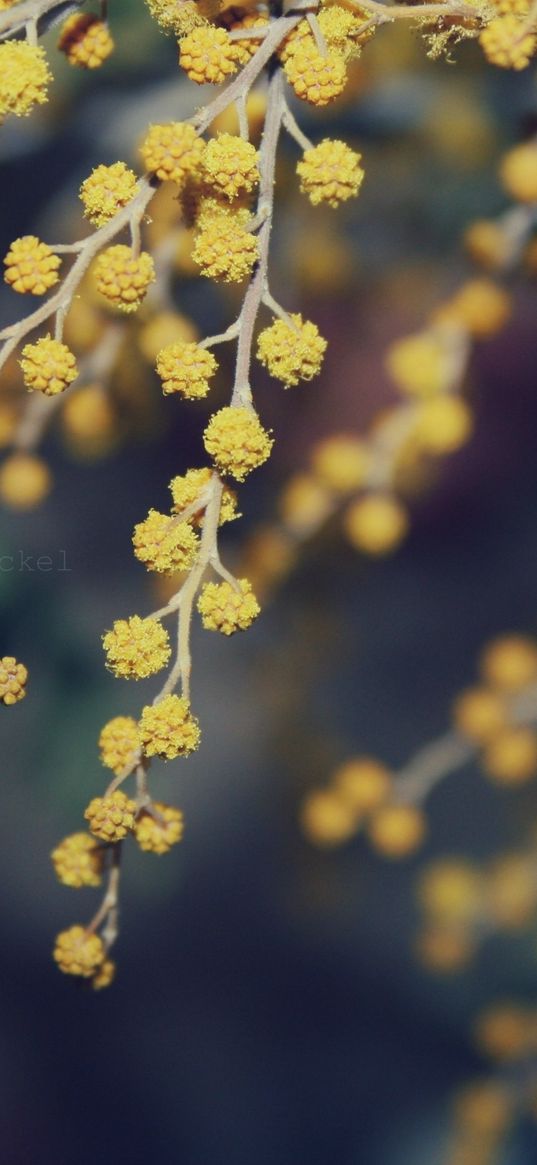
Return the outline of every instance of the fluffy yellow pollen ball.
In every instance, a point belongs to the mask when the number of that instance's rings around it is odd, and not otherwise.
[[[332,499],[325,489],[312,475],[304,473],[293,474],[286,484],[279,501],[279,508],[282,519],[287,529],[299,536],[306,536],[318,529],[331,512],[333,507]]]
[[[370,454],[364,441],[346,434],[341,434],[324,439],[313,450],[311,462],[313,472],[322,485],[337,493],[346,493],[361,488],[365,483],[370,463]]]
[[[350,760],[338,768],[332,777],[339,795],[348,806],[358,814],[367,814],[377,809],[390,796],[392,780],[389,772],[384,765],[372,758],[364,757]]]
[[[344,515],[344,530],[349,541],[355,549],[374,556],[381,556],[389,553],[396,548],[406,535],[408,528],[407,512],[398,500],[387,495],[371,494],[351,504]]]
[[[485,773],[496,782],[507,785],[523,783],[535,776],[537,772],[537,735],[532,729],[524,727],[512,727],[505,729],[493,738],[483,753],[482,762]]]
[[[454,924],[467,923],[476,918],[483,904],[484,890],[483,882],[478,870],[467,862],[448,859],[435,863],[425,870],[420,880],[419,896],[422,907],[439,922]]]
[[[424,397],[434,396],[448,387],[451,373],[451,362],[446,344],[439,335],[428,331],[404,337],[391,345],[386,356],[386,368],[398,390],[409,396]]]
[[[453,709],[453,718],[457,730],[476,743],[483,743],[493,737],[505,727],[507,722],[507,711],[505,702],[500,693],[485,687],[476,687],[462,692],[455,702]]]
[[[537,905],[537,886],[535,878],[535,867],[533,857],[516,853],[505,855],[496,860],[488,870],[486,884],[488,908],[496,925],[507,929],[524,927],[535,912]]]
[[[331,789],[320,789],[312,792],[306,797],[303,803],[300,816],[302,830],[309,841],[322,848],[334,847],[344,843],[352,837],[356,827],[356,817],[347,804]]]
[[[465,328],[475,339],[486,339],[501,330],[509,319],[512,312],[512,300],[509,294],[490,279],[482,278],[468,281],[445,306],[442,311],[442,318],[451,320]]]
[[[520,635],[505,635],[491,643],[483,652],[480,662],[480,670],[486,681],[491,685],[507,692],[514,692],[537,680],[537,647],[531,640]]]
[[[45,498],[51,489],[52,481],[50,472],[45,462],[37,456],[23,453],[15,453],[6,459],[0,469],[0,498],[4,503],[13,508],[22,510],[34,508]]]
[[[456,451],[471,437],[473,426],[472,412],[463,400],[454,396],[442,396],[428,401],[424,401],[417,413],[414,436],[425,451],[434,455],[446,455]]]
[[[500,164],[499,174],[501,182],[507,194],[515,200],[526,203],[537,201],[537,146],[532,141],[518,145],[505,154]]]
[[[412,805],[396,804],[388,804],[377,811],[372,818],[368,826],[368,832],[370,840],[375,850],[384,857],[397,860],[411,855],[418,849],[425,837],[426,827],[424,815],[420,809]]]

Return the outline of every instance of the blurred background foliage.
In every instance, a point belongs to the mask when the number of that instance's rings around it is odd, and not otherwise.
[[[313,850],[299,833],[298,808],[304,793],[350,753],[368,752],[397,767],[420,745],[445,730],[453,696],[474,680],[476,655],[489,638],[508,629],[531,633],[537,628],[536,291],[530,274],[513,281],[517,308],[512,324],[473,357],[470,391],[478,419],[472,442],[443,464],[431,488],[414,502],[410,537],[391,559],[368,563],[353,552],[332,524],[315,540],[244,639],[222,642],[195,629],[193,701],[204,730],[202,750],[187,762],[161,766],[154,783],[159,795],[185,809],[185,843],[165,859],[127,853],[117,985],[95,997],[60,977],[48,956],[54,931],[88,916],[92,905],[54,883],[48,851],[73,828],[103,779],[95,749],[100,726],[110,715],[137,713],[142,689],[114,680],[104,670],[99,636],[114,618],[154,608],[154,587],[130,553],[130,531],[151,506],[165,506],[167,480],[199,461],[206,406],[164,401],[134,348],[122,374],[126,429],[120,447],[103,460],[76,460],[54,426],[44,444],[56,487],[39,512],[1,516],[0,554],[14,556],[15,569],[0,573],[2,648],[27,662],[31,677],[28,699],[4,716],[3,844],[1,849],[3,958],[2,1145],[8,1165],[67,1160],[198,1165],[433,1165],[442,1162],[453,1090],[491,1069],[472,1042],[471,1025],[480,1009],[505,996],[532,1004],[536,995],[537,935],[533,930],[488,938],[474,963],[458,976],[434,978],[415,960],[414,943],[420,918],[415,885],[422,864],[449,853],[481,861],[537,838],[537,785],[513,792],[491,787],[471,766],[439,787],[428,805],[430,836],[422,854],[401,864],[384,863],[357,840],[336,853]],[[256,391],[262,417],[278,438],[270,465],[240,492],[244,518],[224,539],[230,557],[272,513],[286,475],[305,464],[312,441],[337,429],[361,430],[393,396],[381,363],[387,342],[419,327],[428,311],[468,272],[459,238],[468,221],[496,214],[506,205],[495,176],[498,153],[536,128],[537,96],[533,71],[512,74],[486,66],[472,44],[455,49],[456,65],[428,60],[420,36],[399,28],[382,30],[355,69],[354,93],[325,115],[303,114],[306,133],[339,135],[364,153],[367,175],[361,199],[338,215],[306,207],[297,191],[291,146],[284,150],[273,261],[273,288],[287,306],[315,319],[331,344],[320,380],[286,395],[258,374]],[[160,34],[140,2],[112,0],[116,53],[96,77],[67,67],[50,46],[56,80],[50,105],[27,121],[6,122],[0,142],[3,203],[0,231],[3,254],[12,238],[34,230],[52,242],[82,233],[76,191],[94,164],[136,158],[136,144],[148,122],[186,116],[204,97],[177,73],[175,44]],[[204,331],[217,332],[233,316],[233,298],[177,273],[175,304]],[[502,1165],[531,1165],[537,1158],[537,1130],[529,1118],[514,1129],[501,1158]],[[25,568],[25,556],[52,555],[55,566],[49,574]],[[4,322],[15,320],[18,305],[6,289],[1,295]],[[226,361],[216,396],[225,399]]]

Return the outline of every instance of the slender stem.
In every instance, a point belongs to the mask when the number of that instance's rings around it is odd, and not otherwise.
[[[326,58],[328,54],[328,47],[320,26],[319,22],[315,13],[309,12],[306,15],[306,19],[308,23],[316,44],[316,46],[321,57]]]
[[[227,342],[236,339],[239,333],[240,323],[240,318],[231,324],[225,332],[207,337],[199,342],[199,347],[205,348],[209,348],[221,343]]]
[[[152,703],[157,704],[175,688],[181,679],[182,694],[188,700],[190,695],[191,656],[190,647],[190,628],[194,601],[205,572],[215,552],[223,486],[219,476],[214,472],[212,480],[212,492],[206,508],[198,557],[178,596],[178,642],[177,657],[165,683]]]
[[[377,23],[389,22],[395,19],[404,19],[441,18],[447,16],[467,17],[479,22],[479,18],[475,8],[465,3],[451,3],[447,0],[446,3],[430,3],[406,5],[396,4],[386,4],[373,0],[351,0],[352,4],[362,9],[373,12],[377,18]]]
[[[295,322],[286,310],[278,303],[267,289],[266,289],[263,295],[262,300],[263,305],[273,312],[274,315],[281,319],[298,334],[300,331]]]
[[[51,250],[56,253],[74,253],[83,249],[87,240],[84,239],[70,244],[61,243],[59,244],[49,244]]]
[[[265,38],[269,30],[270,25],[264,25],[266,26],[261,25],[257,27],[247,28],[238,28],[229,30],[228,34],[229,38],[233,41],[252,39],[256,39],[261,40]]]
[[[210,564],[218,575],[230,584],[234,590],[240,593],[240,584],[237,578],[225,567],[221,561],[217,548],[215,548],[213,553],[210,558]]]
[[[300,147],[304,151],[312,148],[313,144],[309,138],[303,133],[286,101],[285,101],[282,117],[283,126]]]
[[[34,47],[38,45],[38,33],[37,24],[36,20],[32,20],[27,23],[25,30],[26,32],[26,39],[28,44]]]
[[[451,732],[419,750],[407,766],[400,770],[396,779],[394,794],[394,800],[398,803],[409,803],[418,804],[423,801],[437,784],[452,772],[456,771],[472,759],[477,748],[456,732]]]
[[[117,910],[119,884],[122,842],[115,842],[111,847],[112,855],[112,864],[109,873],[107,887],[101,905],[85,929],[87,935],[95,933],[112,912]],[[111,944],[110,940],[106,945],[108,950]],[[117,932],[117,924],[114,935],[115,939]]]
[[[5,340],[0,355],[0,369],[6,361],[11,353],[28,333],[41,325],[59,310],[67,310],[81,281],[92,261],[101,249],[114,238],[132,221],[135,214],[141,218],[155,193],[156,189],[147,178],[141,178],[138,192],[132,202],[121,210],[107,223],[88,238],[68,274],[61,284],[57,292],[38,308],[16,324],[9,326],[0,333],[0,340]]]
[[[238,97],[247,93],[254,82],[271,59],[275,51],[289,33],[302,19],[301,13],[293,12],[273,21],[257,52],[224,90],[207,106],[196,113],[191,120],[199,133],[203,133],[215,118],[232,104]],[[314,9],[318,8],[318,3],[313,3],[309,6]]]
[[[147,759],[142,758],[136,768],[136,801],[138,812],[148,808],[151,804],[151,799],[148,786],[148,771],[149,763]]]
[[[231,404],[235,406],[247,406],[251,404],[251,392],[249,382],[249,373],[252,355],[253,336],[258,313],[264,295],[267,290],[267,279],[269,247],[273,213],[276,154],[282,124],[283,110],[283,78],[279,63],[275,61],[269,82],[265,125],[259,155],[260,185],[257,211],[264,216],[258,235],[259,257],[246,293],[241,314],[241,328],[238,344],[234,386]]]
[[[246,96],[242,95],[236,100],[235,104],[239,125],[239,133],[241,138],[247,142],[249,139],[249,125],[246,107]]]

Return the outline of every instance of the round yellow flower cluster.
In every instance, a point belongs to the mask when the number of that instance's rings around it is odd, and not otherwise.
[[[41,296],[59,281],[58,271],[61,261],[47,244],[39,240],[36,236],[29,235],[14,239],[3,261],[6,268],[4,279],[15,291],[22,294],[29,293]]]
[[[118,435],[117,414],[110,395],[100,383],[84,385],[66,399],[61,414],[61,422],[63,431],[69,450],[77,456],[89,459],[104,455],[114,447]]]
[[[433,396],[444,391],[449,387],[451,376],[450,348],[446,338],[438,331],[432,331],[408,335],[394,342],[389,347],[385,363],[388,371],[397,388],[406,395],[421,397]]]
[[[453,323],[467,331],[470,336],[477,340],[490,338],[503,328],[509,320],[512,310],[512,300],[508,292],[491,279],[479,278],[466,281],[451,299],[442,304],[435,317],[439,322]]]
[[[291,314],[289,323],[281,319],[275,319],[272,325],[262,331],[258,336],[257,357],[272,376],[282,381],[285,387],[295,386],[302,380],[309,381],[319,373],[327,343],[320,334],[316,325],[310,321],[303,321],[300,314]]]
[[[472,411],[465,401],[454,395],[444,395],[437,398],[423,401],[418,408],[412,433],[412,437],[418,448],[431,455],[444,456],[453,453],[468,441],[472,434],[474,428]]]
[[[85,886],[99,886],[102,880],[104,849],[98,845],[93,837],[84,832],[78,832],[64,838],[51,853],[51,857],[56,874],[60,882],[67,886],[78,888]]]
[[[92,224],[100,226],[109,221],[123,207],[127,205],[134,197],[138,188],[136,174],[124,163],[119,161],[111,165],[100,165],[94,169],[87,179],[82,183],[80,190],[80,197],[85,209],[85,214]]]
[[[333,511],[333,501],[329,492],[317,477],[306,472],[299,472],[292,475],[287,481],[279,500],[279,509],[282,520],[287,530],[300,539],[308,536],[318,529],[325,520]]]
[[[376,557],[388,554],[395,550],[407,534],[409,523],[406,510],[398,499],[386,493],[370,493],[350,504],[344,515],[344,531],[349,541],[354,548],[362,552]]]
[[[52,483],[50,472],[46,464],[42,459],[31,454],[21,453],[15,453],[6,459],[0,470],[0,496],[5,504],[19,510],[32,509],[42,501],[49,491]]]
[[[144,298],[150,285],[155,279],[155,271],[153,259],[149,253],[143,251],[137,256],[129,246],[117,243],[101,252],[94,263],[94,275],[98,291],[111,305],[126,313],[136,311]]]
[[[418,884],[418,898],[425,915],[425,923],[416,943],[416,955],[430,972],[453,973],[459,971],[471,958],[475,952],[475,928],[486,915],[486,903],[484,880],[479,869],[464,860],[446,859],[427,866]]]
[[[529,851],[500,854],[483,868],[455,859],[439,861],[429,866],[421,876],[418,891],[420,904],[425,913],[425,925],[418,944],[418,954],[430,971],[455,972],[465,966],[476,952],[480,935],[484,929],[512,930],[527,926],[534,916],[537,905],[537,888],[535,884],[533,852]],[[498,1056],[508,1053],[508,1046],[516,1036],[512,1023],[506,1024],[504,1015],[486,1031],[479,1031],[480,1042],[495,1044]]]
[[[121,790],[117,790],[106,796],[93,798],[85,810],[84,817],[88,822],[91,832],[97,837],[107,842],[116,842],[123,839],[134,827],[136,808],[135,802],[127,797]]]
[[[230,201],[240,194],[251,191],[259,180],[258,153],[252,144],[238,136],[227,133],[219,133],[207,143],[203,157],[204,173],[212,188]]]
[[[525,30],[524,20],[511,13],[493,18],[479,35],[479,42],[488,61],[496,66],[518,70],[524,69],[533,57],[537,47],[537,39],[533,33]]]
[[[413,855],[423,843],[426,835],[426,820],[423,811],[416,805],[391,803],[379,809],[373,816],[368,828],[368,836],[373,847],[381,856],[394,860],[399,860]]]
[[[175,33],[178,37],[184,35],[196,26],[207,24],[206,10],[212,15],[218,11],[218,0],[146,0],[151,14],[164,31]]]
[[[209,382],[219,366],[212,352],[196,343],[180,341],[167,346],[158,353],[156,364],[156,371],[162,381],[164,395],[178,392],[188,399],[198,399],[206,396],[210,388]]]
[[[361,51],[360,39],[357,35],[361,24],[366,20],[360,20],[354,13],[338,4],[322,7],[316,14],[319,28],[329,50],[339,54],[346,62],[353,55],[358,56]],[[315,47],[315,40],[309,22],[305,19],[300,21],[283,42],[277,51],[280,59],[284,65],[302,46]]]
[[[55,961],[62,972],[88,978],[92,977],[102,964],[105,957],[105,949],[101,937],[87,931],[80,925],[75,925],[57,936],[53,956]]]
[[[365,23],[367,18],[363,12],[352,11],[337,4],[332,4],[320,8],[317,18],[320,30],[329,48],[341,54],[345,60],[360,55],[363,41],[368,39],[374,32],[374,28],[366,30],[365,34],[360,34],[360,27]]]
[[[112,629],[103,636],[103,644],[107,657],[107,666],[117,677],[141,679],[147,678],[162,669],[168,662],[171,652],[168,633],[159,621],[150,617],[145,618],[135,615],[126,620],[116,620]]]
[[[199,746],[200,732],[198,722],[190,713],[190,705],[187,699],[172,694],[164,697],[157,703],[143,708],[139,724],[139,728],[144,754],[149,757],[155,756],[168,760],[181,756],[187,756]]]
[[[74,355],[65,344],[46,336],[23,348],[20,364],[26,389],[39,391],[48,396],[53,396],[64,391],[79,375]]]
[[[199,84],[209,83],[220,84],[229,76],[236,72],[238,65],[236,47],[225,29],[208,25],[203,25],[195,28],[181,40],[179,63],[190,79]]]
[[[10,706],[22,700],[26,695],[26,685],[28,677],[27,668],[13,657],[5,656],[0,659],[0,701],[6,706]]]
[[[247,408],[226,406],[212,415],[204,433],[204,442],[206,450],[213,459],[219,471],[225,474],[229,474],[241,483],[251,471],[264,463],[268,459],[274,441],[263,427],[256,413]]]
[[[187,317],[176,311],[165,310],[157,312],[141,325],[137,338],[138,346],[145,359],[150,363],[154,363],[161,349],[173,343],[180,341],[194,341],[198,334],[195,324]]]
[[[208,496],[207,491],[213,476],[213,472],[208,466],[200,469],[190,469],[184,476],[176,476],[170,483],[170,488],[173,500],[173,509],[179,514],[199,502],[199,508],[189,520],[200,526],[203,526],[203,516]],[[237,496],[229,486],[224,485],[222,494],[219,523],[221,525],[240,516],[237,511]]]
[[[503,186],[509,196],[518,201],[525,203],[533,203],[537,201],[537,145],[532,141],[515,146],[503,156],[500,166],[499,176]]]
[[[165,124],[156,124],[151,126],[141,146],[140,151],[146,170],[163,181],[173,181],[183,185],[187,178],[199,172],[204,152],[206,146],[190,123],[172,122]]]
[[[315,477],[321,485],[337,494],[345,494],[361,488],[365,483],[371,460],[371,456],[365,441],[350,434],[344,433],[325,438],[314,446],[311,459],[312,469]]]
[[[134,766],[140,750],[140,743],[137,723],[132,717],[124,716],[118,716],[106,723],[102,728],[99,739],[100,754],[102,763],[117,775]]]
[[[115,47],[109,28],[106,22],[91,14],[75,13],[66,20],[62,27],[58,44],[59,50],[64,53],[70,64],[79,67],[93,69],[101,66],[110,55]]]
[[[385,857],[396,860],[412,855],[423,841],[426,827],[423,812],[414,805],[398,803],[392,799],[394,787],[391,773],[381,762],[369,757],[353,757],[338,767],[333,774],[330,783],[326,788],[314,790],[305,797],[301,812],[302,828],[308,839],[316,845],[325,848],[344,844],[364,827],[374,849]]]
[[[266,28],[268,21],[267,16],[261,13],[251,12],[225,22],[230,32],[237,30],[247,30],[257,28]],[[237,64],[242,67],[247,64],[249,59],[254,55],[261,43],[261,39],[251,38],[239,39],[233,42],[234,50],[234,58]],[[222,18],[226,20],[227,12],[222,12]],[[232,8],[228,11],[232,14],[237,11]]]
[[[237,580],[236,587],[227,581],[216,583],[208,583],[203,586],[197,605],[205,629],[218,631],[228,636],[238,630],[246,630],[260,613],[260,608],[249,581],[244,578]]]
[[[299,40],[296,48],[288,57],[284,65],[285,73],[297,97],[315,106],[324,106],[335,100],[344,90],[347,78],[345,63],[340,54],[329,50],[326,56],[321,55],[313,39]]]
[[[44,50],[39,46],[34,46],[25,41],[13,41],[0,43],[0,120],[11,113],[17,116],[27,116],[37,104],[44,104],[48,98],[48,83],[52,78]]]
[[[147,518],[135,526],[133,537],[134,552],[137,559],[149,569],[161,573],[172,573],[190,568],[195,560],[199,547],[199,537],[189,523],[151,509]]]
[[[236,211],[227,210],[214,201],[205,205],[197,220],[197,227],[192,254],[193,261],[200,267],[202,274],[217,281],[232,283],[242,282],[252,271],[259,254],[258,239],[248,228],[250,217],[249,212],[242,208]]]
[[[316,146],[306,150],[297,166],[301,191],[307,195],[314,206],[323,203],[336,208],[342,202],[358,194],[364,177],[364,172],[360,164],[361,155],[340,140],[325,139]]]
[[[464,692],[456,699],[453,710],[455,728],[480,749],[480,761],[486,774],[497,783],[507,785],[523,783],[537,774],[537,734],[533,728],[516,722],[513,718],[512,701],[516,694],[537,681],[537,646],[530,640],[518,635],[507,635],[491,643],[483,653],[480,666],[483,683]]]
[[[510,249],[510,243],[500,225],[493,220],[479,219],[469,225],[464,234],[464,245],[471,259],[478,265],[486,270],[494,271],[502,268],[509,257]]]
[[[184,821],[182,812],[174,807],[154,801],[151,811],[144,811],[138,815],[135,825],[135,836],[141,849],[147,852],[151,852],[161,855],[167,852],[182,839],[184,828]]]

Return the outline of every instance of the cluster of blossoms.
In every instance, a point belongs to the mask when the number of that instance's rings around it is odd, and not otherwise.
[[[104,795],[92,798],[84,814],[90,833],[78,833],[61,841],[51,855],[58,880],[71,887],[97,886],[108,869],[114,894],[106,893],[100,913],[89,927],[74,926],[58,935],[53,956],[62,972],[89,979],[93,986],[103,987],[113,980],[110,973],[105,984],[101,973],[116,932],[110,921],[115,910],[120,846],[131,835],[143,851],[164,855],[183,838],[183,817],[180,810],[151,799],[147,787],[147,769],[153,757],[168,761],[188,756],[199,747],[200,729],[186,694],[178,695],[166,683],[154,702],[143,706],[138,721],[128,716],[116,716],[102,727],[99,739],[100,761],[115,775]],[[202,541],[215,481],[214,472],[209,467],[190,470],[170,483],[173,507],[168,515],[151,510],[146,519],[136,525],[133,536],[134,554],[148,569],[170,575],[181,571],[187,580],[193,576],[202,556]],[[107,666],[118,678],[144,680],[166,667],[171,657],[170,638],[159,616],[135,616],[117,620],[103,638]],[[248,579],[202,583],[204,569],[199,572],[197,607],[204,627],[228,635],[251,626],[260,609]],[[220,525],[236,517],[236,496],[229,487],[223,487],[216,519]],[[181,587],[165,614],[179,611],[179,620],[190,618],[190,611],[182,610]],[[119,786],[134,773],[136,777],[136,796],[132,799]],[[186,691],[181,654],[177,661]],[[106,921],[101,937],[95,932]]]
[[[225,340],[237,340],[236,374],[230,400],[209,415],[202,437],[209,464],[173,478],[169,513],[153,509],[133,529],[134,556],[149,572],[179,578],[177,589],[161,612],[118,619],[103,637],[107,668],[120,679],[146,680],[172,664],[161,691],[134,717],[116,716],[103,727],[99,740],[101,759],[114,776],[103,795],[91,799],[84,815],[90,831],[65,838],[52,853],[58,879],[72,887],[95,886],[108,874],[104,903],[88,927],[76,925],[58,936],[54,956],[61,970],[103,987],[113,980],[113,965],[107,955],[115,938],[120,847],[132,835],[143,850],[163,854],[182,838],[182,813],[151,798],[147,775],[153,757],[166,761],[189,756],[200,744],[200,729],[190,705],[190,624],[195,609],[204,628],[227,636],[249,628],[261,610],[249,578],[232,576],[219,559],[219,527],[238,516],[234,488],[269,459],[275,439],[256,413],[250,385],[252,356],[287,389],[309,382],[320,373],[327,345],[314,322],[281,307],[269,291],[268,267],[278,136],[285,129],[299,146],[298,186],[311,205],[336,208],[359,194],[364,178],[361,153],[337,138],[310,143],[296,123],[286,99],[292,95],[316,108],[329,105],[344,93],[352,66],[383,19],[377,7],[322,2],[307,13],[269,13],[261,3],[239,8],[209,0],[148,0],[149,10],[163,29],[177,38],[179,68],[194,83],[230,86],[188,121],[151,125],[140,145],[141,176],[123,161],[97,166],[80,185],[83,212],[95,231],[82,241],[56,250],[71,253],[72,264],[62,281],[60,253],[33,234],[15,240],[5,257],[5,280],[15,293],[50,297],[40,311],[6,333],[6,358],[32,330],[55,317],[55,331],[23,345],[19,362],[25,388],[48,397],[63,395],[79,376],[78,355],[63,338],[85,273],[114,320],[135,313],[158,287],[154,257],[140,246],[147,208],[161,187],[168,188],[189,229],[191,265],[210,281],[246,286],[239,317],[223,336],[200,338],[184,331],[145,340],[164,394],[197,401],[207,396],[220,365],[210,349]],[[472,416],[455,390],[467,341],[493,335],[509,318],[509,296],[490,279],[472,280],[437,311],[426,331],[393,344],[386,361],[389,375],[405,402],[404,418],[395,417],[392,447],[383,434],[378,447],[387,448],[386,473],[370,477],[375,450],[355,438],[335,436],[315,449],[310,480],[292,482],[285,502],[288,527],[311,528],[313,512],[343,504],[343,526],[350,544],[372,555],[385,555],[399,544],[409,527],[408,513],[395,485],[403,457],[452,453],[472,435]],[[303,829],[320,846],[344,842],[363,825],[377,851],[395,859],[414,853],[425,835],[425,818],[418,805],[400,797],[392,774],[371,758],[355,758],[336,772],[330,788],[312,792],[302,810]],[[503,0],[503,8],[477,4],[450,31],[477,36],[490,61],[520,69],[535,51],[529,10]],[[50,75],[44,50],[28,40],[0,43],[0,115],[25,115],[46,99]],[[75,12],[62,26],[58,45],[70,63],[90,70],[102,64],[114,47],[105,19]],[[49,489],[47,470],[31,453],[15,453],[0,470],[0,495],[16,506],[34,505]],[[505,159],[504,184],[513,196],[529,203],[537,180],[528,156]],[[78,405],[66,412],[76,433],[77,417],[96,414],[106,436],[109,420],[98,385],[77,385]],[[260,135],[251,134],[245,96],[264,70],[268,92],[261,97]],[[213,126],[217,117],[239,103],[239,133]],[[503,773],[522,753],[503,737]],[[178,620],[178,653],[174,660],[165,617]],[[7,684],[23,686],[21,676],[4,662]],[[119,785],[134,776],[136,793],[130,798]],[[426,32],[432,17],[408,11]],[[12,685],[3,696],[5,704],[21,698]],[[273,315],[268,326],[257,326],[262,308]],[[498,753],[502,733],[490,741]]]
[[[477,759],[486,775],[497,784],[508,786],[519,785],[537,775],[537,732],[532,722],[537,684],[537,645],[520,635],[506,635],[490,644],[483,653],[480,664],[483,683],[463,692],[453,704],[453,735],[429,750],[431,767],[430,775],[418,756],[416,777],[411,761],[398,775],[392,774],[376,758],[352,757],[335,770],[328,785],[308,793],[301,808],[301,824],[306,837],[318,847],[333,847],[346,843],[363,829],[377,852],[389,858],[401,858],[413,854],[422,843],[427,829],[422,802],[441,779],[470,760]]]
[[[5,656],[0,659],[0,701],[6,706],[14,705],[26,696],[26,685],[28,677],[27,668],[13,657]]]
[[[297,473],[288,481],[281,496],[280,511],[284,531],[294,541],[309,537],[331,516],[342,511],[343,532],[353,548],[373,558],[391,554],[405,538],[411,524],[405,500],[407,480],[412,490],[415,473],[429,460],[452,455],[471,439],[474,428],[472,410],[460,393],[472,343],[493,338],[509,321],[512,309],[510,294],[498,283],[487,276],[468,279],[453,296],[435,308],[427,328],[391,343],[385,359],[386,372],[402,401],[385,412],[365,437],[339,432],[318,442],[312,450],[309,471]],[[277,352],[268,368],[275,376],[281,352]],[[300,347],[298,332],[289,356]],[[310,354],[315,351],[315,340],[311,338]],[[258,348],[263,350],[263,333]],[[292,377],[292,366],[286,376]],[[504,165],[511,160],[507,154]]]
[[[52,76],[44,48],[27,40],[5,40],[0,45],[0,121],[9,115],[26,116],[32,112],[36,105],[44,104],[48,99],[48,89]],[[101,66],[113,51],[114,43],[106,22],[91,14],[74,13],[63,23],[57,46],[71,65],[91,69]],[[16,6],[3,3],[0,8]],[[16,13],[14,13],[14,28],[16,28]]]
[[[501,785],[515,785],[526,782],[537,774],[537,733],[534,728],[520,720],[519,695],[532,687],[537,688],[537,648],[532,641],[522,636],[510,635],[493,642],[484,652],[480,664],[482,683],[463,692],[456,701],[453,708],[454,728],[479,749],[479,760],[484,773],[493,781]]]
[[[356,757],[348,760],[334,772],[329,786],[311,791],[305,798],[301,811],[301,824],[306,837],[314,844],[322,848],[338,846],[348,841],[362,828],[366,830],[368,837],[376,852],[389,859],[399,859],[412,855],[424,839],[426,828],[424,815],[419,808],[411,804],[399,803],[396,798],[397,789],[392,774],[376,759],[368,757]]]
[[[460,857],[444,858],[426,866],[419,876],[417,894],[423,919],[415,943],[415,952],[419,962],[431,972],[441,974],[454,974],[463,970],[477,954],[480,944],[494,934],[522,931],[534,922],[537,910],[536,859],[534,850],[529,847],[499,854],[481,866]]]

